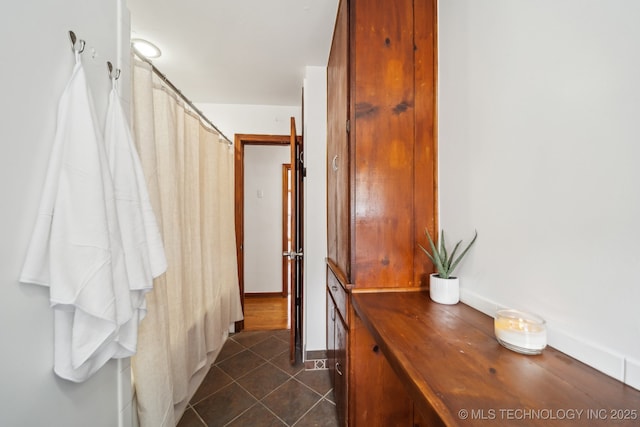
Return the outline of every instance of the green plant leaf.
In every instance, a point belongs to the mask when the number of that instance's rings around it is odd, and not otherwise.
[[[443,266],[445,267],[445,270],[447,270],[447,266],[446,265],[449,258],[447,253],[445,241],[444,230],[441,230],[440,236],[439,238],[439,242],[441,254],[441,258],[443,262]]]
[[[447,253],[444,230],[441,230],[440,235],[437,242],[434,242],[427,228],[424,229],[428,239],[431,252],[419,244],[420,248],[424,251],[434,265],[438,272],[439,277],[444,278],[449,278],[457,266],[475,242],[477,238],[478,234],[476,229],[474,237],[461,254],[456,258],[456,254],[462,243],[462,240],[458,241],[451,252],[452,253]]]
[[[452,252],[451,253],[447,263],[447,269],[449,272],[450,275],[452,272],[451,264],[459,247],[462,242],[462,240],[460,240],[455,246]]]
[[[450,269],[450,273],[453,272],[456,267],[466,254],[471,247],[475,242],[477,238],[478,234],[476,229],[474,237],[469,244],[465,249],[453,263]]]
[[[420,247],[425,253],[434,265],[436,265],[436,262],[434,258],[429,252],[428,250],[424,248],[420,243],[419,245]]]
[[[437,270],[439,275],[442,277],[445,277],[441,275],[446,275],[446,271],[443,266],[442,258],[436,247],[430,234],[425,227],[425,234],[427,235],[430,247],[432,251],[430,255],[425,249],[425,251],[429,256]]]

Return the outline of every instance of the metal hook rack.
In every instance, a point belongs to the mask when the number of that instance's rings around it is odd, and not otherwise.
[[[81,39],[77,39],[77,38],[74,32],[70,30],[69,33],[72,45],[72,50],[77,53],[81,53],[84,51],[85,47],[85,41]]]
[[[118,80],[120,76],[121,72],[122,71],[118,68],[115,69],[110,61],[107,61],[108,73],[110,79],[114,80]]]

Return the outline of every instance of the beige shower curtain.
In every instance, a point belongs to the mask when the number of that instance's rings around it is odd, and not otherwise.
[[[154,281],[154,290],[147,295],[148,315],[140,325],[137,354],[132,360],[132,366],[140,427],[174,427],[190,399],[228,335],[229,326],[242,318],[238,283],[235,241],[233,186],[233,148],[221,141],[217,132],[207,127],[153,71],[150,64],[134,59],[133,74],[133,121],[134,135],[147,181],[152,205],[162,232],[168,264],[167,273]]]

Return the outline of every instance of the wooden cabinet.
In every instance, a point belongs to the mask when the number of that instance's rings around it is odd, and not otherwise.
[[[430,264],[416,243],[424,240],[424,228],[435,229],[435,59],[436,55],[435,22],[436,0],[340,0],[327,72],[328,97],[327,160],[328,224],[328,256],[346,276],[348,281],[358,287],[417,287],[426,285]]]
[[[336,347],[335,356],[335,374],[333,382],[334,388],[334,395],[336,400],[343,403],[337,407],[338,420],[342,420],[344,426],[348,416],[347,373],[348,364],[346,351],[347,347],[347,327],[342,317],[338,316],[335,326]]]
[[[328,119],[327,138],[327,185],[328,213],[327,223],[328,247],[328,256],[348,278],[350,274],[350,240],[349,225],[350,209],[349,196],[350,192],[349,183],[349,170],[350,166],[349,149],[348,82],[348,16],[347,11],[348,5],[346,0],[342,0],[339,5],[331,51],[327,72],[328,94],[328,104],[327,115]]]
[[[353,407],[351,425],[360,426],[383,427],[392,426],[421,427],[444,427],[443,423],[431,408],[417,407],[408,392],[407,387],[398,376],[384,354],[382,344],[372,335],[359,315],[354,311],[351,331],[355,339],[351,349],[352,360],[356,363],[362,375],[355,375],[352,382],[354,392],[350,403]],[[376,295],[385,295],[380,292]]]
[[[406,407],[397,417],[403,422],[397,423],[389,417],[389,408],[382,403],[385,396],[395,396],[397,402],[393,407],[400,410],[408,400],[412,401],[414,425],[436,427],[538,426],[542,427],[574,425],[603,426],[638,426],[638,410],[640,392],[550,347],[540,355],[528,356],[506,349],[496,341],[494,331],[494,319],[464,304],[443,305],[432,302],[427,292],[380,292],[376,293],[354,293],[350,301],[355,313],[350,333],[365,329],[371,336],[363,339],[375,344],[387,363],[366,360],[372,356],[356,348],[352,349],[381,378],[386,378],[392,370],[396,379],[385,379],[387,386],[369,387],[365,392],[367,398],[377,403],[380,417],[386,418],[388,425],[406,425]],[[614,420],[610,416],[593,416],[594,407],[603,413],[627,414]],[[395,381],[399,381],[403,389],[396,388]],[[566,411],[576,411],[570,419]],[[392,394],[385,390],[394,386]]]
[[[354,338],[351,350],[351,359],[357,366],[358,373],[352,377],[352,395],[349,403],[353,408],[350,425],[373,427],[403,426],[408,427],[413,426],[413,404],[403,385],[393,371],[377,343],[364,326],[359,317],[355,315],[351,330]]]
[[[389,288],[414,290],[426,286],[432,266],[417,244],[424,240],[425,226],[434,234],[436,221],[435,87],[436,83],[436,0],[340,0],[327,71],[327,203],[328,229],[327,278],[327,341],[338,410],[343,425],[356,426],[376,425],[376,414],[393,414],[397,419],[391,425],[412,425],[412,406],[398,391],[380,357],[372,353],[364,329],[356,326],[350,301],[354,292],[375,292]],[[367,399],[368,392],[380,386],[387,391],[384,401]],[[384,380],[383,385],[369,382],[374,379]]]
[[[326,303],[326,332],[327,354],[327,367],[330,372],[330,376],[335,389],[335,374],[336,352],[336,330],[335,332],[336,324],[336,306],[327,290]]]
[[[334,390],[334,394],[336,401],[342,402],[337,407],[338,418],[340,421],[340,425],[347,425],[347,406],[348,402],[347,395],[347,378],[348,366],[347,354],[348,320],[349,318],[347,310],[348,304],[348,294],[340,282],[333,270],[327,268],[327,336],[328,366]]]

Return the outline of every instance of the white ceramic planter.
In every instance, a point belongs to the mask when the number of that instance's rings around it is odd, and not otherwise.
[[[458,277],[445,279],[438,277],[437,273],[430,274],[430,297],[434,302],[451,305],[459,302],[459,281]]]

